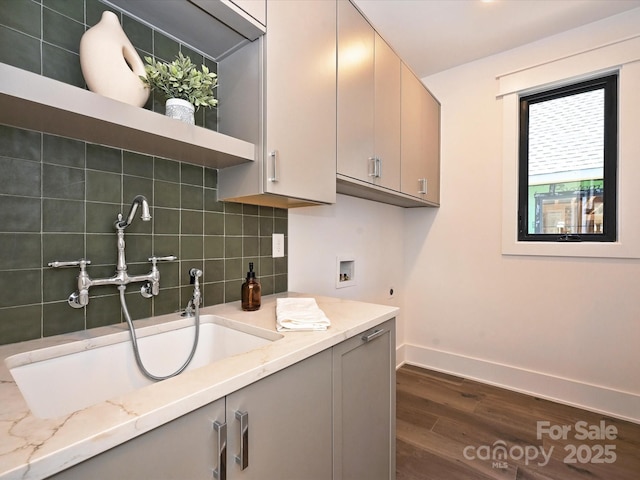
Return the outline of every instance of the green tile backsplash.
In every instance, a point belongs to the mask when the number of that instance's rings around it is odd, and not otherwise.
[[[287,210],[217,201],[217,170],[176,161],[0,124],[0,345],[122,322],[118,293],[114,286],[92,287],[89,306],[75,310],[67,304],[67,296],[76,289],[77,268],[50,269],[47,265],[50,261],[90,258],[89,274],[94,278],[111,276],[115,273],[116,241],[114,222],[118,213],[127,214],[133,197],[143,193],[151,204],[152,222],[142,222],[138,216],[126,231],[126,259],[132,275],[150,271],[149,255],[179,255],[179,261],[159,265],[161,273],[161,294],[151,300],[140,297],[138,284],[130,284],[126,297],[133,319],[163,314],[183,309],[192,292],[187,271],[192,267],[204,269],[203,300],[206,306],[240,300],[240,287],[249,262],[254,262],[265,295],[287,290],[287,258],[271,258],[271,233],[287,233]],[[113,10],[96,0],[1,0],[0,5],[0,61],[84,88],[77,45],[84,30],[97,22],[104,10]],[[119,13],[124,29],[140,55],[155,55],[170,61],[179,51],[189,54],[196,63],[205,63],[215,72],[217,65],[205,56],[130,17]],[[213,129],[217,126],[216,110],[197,112],[196,124]],[[163,113],[164,106],[160,98],[152,98],[148,105]]]

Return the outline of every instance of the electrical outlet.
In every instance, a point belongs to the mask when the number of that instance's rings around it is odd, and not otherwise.
[[[278,234],[274,233],[272,237],[272,258],[284,257],[285,251],[285,245],[284,234]]]

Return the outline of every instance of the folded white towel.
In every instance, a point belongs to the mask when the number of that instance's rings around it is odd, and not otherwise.
[[[276,305],[277,331],[297,331],[326,330],[330,325],[330,321],[318,306],[314,298],[277,298]]]

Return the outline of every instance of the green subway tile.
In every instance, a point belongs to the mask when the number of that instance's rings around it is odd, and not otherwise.
[[[203,235],[203,212],[199,211],[181,210],[181,234]]]
[[[219,282],[217,283],[213,283],[205,284],[203,288],[203,301],[205,306],[217,305],[224,303],[224,282]]]
[[[102,203],[92,202],[85,202],[86,210],[86,233],[111,233],[115,234],[115,230],[114,223],[116,222],[118,213],[121,213],[121,209],[119,204]]]
[[[41,164],[36,162],[4,157],[0,157],[0,172],[3,172],[0,176],[0,195],[15,195],[36,197],[40,195],[41,175]]]
[[[270,257],[260,257],[259,261],[259,265],[258,267],[260,272],[263,277],[274,274],[274,259]]]
[[[224,216],[225,226],[225,235],[242,235],[242,215],[236,215],[228,214]]]
[[[43,149],[42,156],[43,162],[47,163],[67,166],[71,167],[84,168],[85,164],[85,142],[59,136],[43,134]]]
[[[217,61],[216,63],[213,59],[206,57],[205,56],[204,63],[210,71],[210,72],[217,73],[218,69]]]
[[[125,298],[128,310],[133,321],[134,320],[148,318],[152,316],[152,311],[153,303],[152,299],[142,297],[138,291],[133,291],[125,294]]]
[[[0,232],[39,232],[41,227],[41,200],[38,198],[32,198],[0,195]]]
[[[204,168],[200,166],[185,163],[181,163],[181,183],[186,184],[199,186],[203,186],[204,178]]]
[[[204,56],[187,46],[181,43],[180,47],[180,51],[183,56],[190,58],[193,63],[200,69],[202,64],[204,63]]]
[[[16,307],[0,309],[0,344],[7,344],[36,339],[41,337],[42,313],[42,305],[28,305]]]
[[[131,175],[149,178],[153,178],[153,157],[151,156],[129,151],[123,151],[123,173],[126,175]]]
[[[281,233],[287,235],[288,233],[288,219],[286,218],[280,218],[276,217],[275,219],[274,217],[274,233]]]
[[[267,294],[276,293],[280,293],[288,291],[288,278],[286,274],[280,274],[275,276],[275,289],[271,292]]]
[[[154,206],[159,207],[180,208],[180,184],[156,180],[154,182]]]
[[[218,185],[218,173],[217,169],[204,167],[204,186],[208,188],[216,189]]]
[[[61,14],[71,18],[79,22],[84,22],[85,13],[84,4],[84,0],[41,0],[44,6]]]
[[[59,47],[77,54],[79,54],[79,48],[80,40],[84,33],[84,25],[81,23],[67,17],[47,8],[43,9],[42,23],[43,41],[55,46]]]
[[[157,265],[160,272],[160,288],[176,287],[180,285],[180,264],[179,260],[174,262],[161,262]],[[166,256],[178,253],[177,249],[167,250],[167,254],[163,255],[162,251],[158,251],[158,256]]]
[[[42,317],[43,333],[44,337],[74,332],[85,329],[85,313],[84,309],[78,309],[72,308],[66,301],[62,302],[44,304],[42,308],[43,313]]]
[[[168,256],[173,255],[177,256],[179,252],[179,247],[180,239],[179,235],[157,235],[157,234],[153,236],[154,247],[153,248],[153,254],[157,256]],[[166,263],[162,263],[161,265],[166,265]]]
[[[218,108],[206,108],[204,111],[204,127],[210,130],[217,131],[218,129]],[[214,95],[217,99],[217,94],[214,93]]]
[[[242,212],[244,215],[257,216],[259,215],[259,206],[246,204],[242,204]]]
[[[117,239],[115,235],[103,234],[86,234],[86,253],[87,259],[91,260],[92,264],[97,265],[115,265],[117,258]]]
[[[98,23],[101,19],[103,12],[110,11],[116,14],[120,19],[121,15],[120,12],[102,3],[97,0],[85,0],[86,10],[86,24],[89,26],[93,26]]]
[[[107,296],[91,298],[89,304],[86,308],[86,324],[87,328],[94,328],[102,326],[111,325],[120,323],[122,319],[119,295],[109,295]]]
[[[220,259],[216,260],[206,260],[204,268],[204,283],[224,281],[224,260]]]
[[[3,292],[0,296],[0,308],[40,303],[42,302],[42,294],[41,269],[29,269],[31,270],[9,271],[0,271],[0,292]],[[24,287],[28,284],[28,288]]]
[[[172,288],[161,288],[159,295],[153,298],[154,308],[154,316],[162,315],[176,312],[185,306],[180,307],[180,289],[176,287]]]
[[[154,208],[153,219],[153,230],[155,234],[180,234],[180,211],[178,210],[161,208]]]
[[[242,258],[233,258],[231,259],[225,259],[225,281],[236,280],[236,279],[245,278],[246,272]]]
[[[85,83],[81,70],[80,63],[78,54],[50,44],[42,43],[42,75],[84,89]]]
[[[41,258],[41,250],[42,242],[40,234],[26,234],[9,232],[11,233],[0,233],[0,245],[3,245],[0,249],[0,270],[12,269],[37,268],[42,265]]]
[[[285,209],[274,208],[274,217],[279,218],[288,218],[288,211],[289,210]]]
[[[224,236],[204,236],[204,252],[205,258],[209,259],[216,258],[224,258]]]
[[[123,155],[121,150],[115,148],[88,143],[86,147],[86,168],[89,169],[115,173],[122,173],[122,159]]]
[[[259,237],[260,256],[269,256],[269,258],[272,254],[272,237],[270,236],[267,236],[263,237]]]
[[[205,212],[204,217],[205,224],[204,231],[205,235],[224,235],[224,214],[220,213],[215,213]]]
[[[79,267],[71,267],[67,268],[45,268],[43,271],[43,302],[57,302],[66,301],[70,295],[77,290],[77,279],[79,271]],[[73,256],[65,257],[53,257],[64,259],[76,259],[81,257]]]
[[[271,236],[274,232],[274,221],[273,217],[262,217],[262,215],[259,219],[259,236]]]
[[[242,254],[244,257],[253,256],[259,256],[259,241],[258,237],[242,237]]]
[[[215,212],[224,212],[225,203],[218,201],[218,191],[214,189],[205,188],[204,194],[205,196],[204,203],[204,207],[206,211]]]
[[[245,215],[242,220],[243,226],[243,235],[248,236],[257,236],[259,231],[259,224],[258,217],[254,216],[249,216]]]
[[[146,273],[151,270],[151,265],[148,261],[148,258],[152,256],[153,252],[151,235],[130,234],[126,234],[125,238],[126,244],[126,258],[128,263],[139,262],[144,263],[145,267],[138,273]],[[116,245],[116,237],[114,234],[114,245]]]
[[[281,274],[286,274],[287,272],[287,257],[280,257],[274,259],[274,272],[276,275]]]
[[[259,215],[263,217],[273,217],[274,215],[274,211],[275,209],[273,207],[259,206]]]
[[[29,36],[12,30],[4,26],[0,26],[0,62],[35,73],[41,74],[41,46],[39,40]]]
[[[204,192],[202,187],[182,184],[181,187],[181,208],[186,209],[199,210],[203,210],[204,204]]]
[[[242,257],[242,245],[243,247],[242,237],[235,237],[225,236],[225,258],[229,259],[230,258],[238,257]]]
[[[42,192],[43,197],[52,198],[65,199],[84,200],[85,196],[85,173],[84,169],[72,168],[58,165],[44,164],[42,167],[43,171]]]
[[[90,170],[86,170],[86,199],[90,201],[106,202],[111,203],[116,203],[120,204],[121,200],[121,176],[117,174]]]
[[[180,181],[180,163],[175,161],[170,160],[161,158],[154,158],[154,174],[155,180],[161,180],[170,182],[179,183]]]
[[[243,212],[243,204],[230,202],[224,202],[224,212],[227,214],[242,214]]]
[[[8,157],[18,159],[30,160],[39,162],[41,158],[41,133],[17,128],[4,125],[0,125],[0,156]]]
[[[133,45],[137,48],[149,53],[153,53],[153,32],[151,28],[123,14],[122,24],[123,30]],[[143,61],[145,60],[141,57]]]
[[[23,33],[40,39],[41,29],[41,21],[40,6],[34,2],[22,0],[3,0],[0,3],[0,24],[11,28]]]
[[[203,236],[198,236],[184,235],[181,237],[180,254],[180,260],[185,261],[183,260],[203,259]]]
[[[241,299],[241,289],[242,281],[238,280],[231,281],[224,281],[225,287],[225,303],[237,301]]]
[[[169,62],[173,61],[178,55],[179,49],[179,43],[156,31],[153,32],[154,40],[154,55],[160,59]]]
[[[42,266],[47,266],[49,262],[58,261],[74,261],[85,257],[84,241],[85,242],[84,234],[58,233],[46,233],[42,235]],[[77,277],[78,268],[70,268]],[[65,269],[56,269],[55,272],[67,271],[66,267]]]

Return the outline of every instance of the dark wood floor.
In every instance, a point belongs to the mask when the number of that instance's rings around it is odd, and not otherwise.
[[[397,371],[397,480],[474,480],[497,479],[538,480],[640,480],[640,425],[456,377],[405,365]],[[593,437],[608,434],[609,438],[580,439],[585,430]],[[561,438],[563,426],[569,426],[565,440]],[[540,426],[540,440],[538,436],[538,422],[549,422]]]

